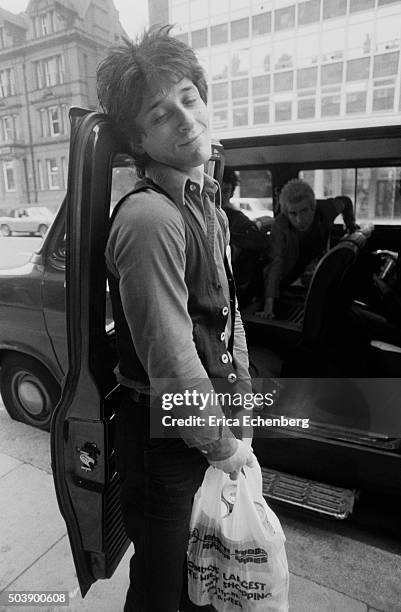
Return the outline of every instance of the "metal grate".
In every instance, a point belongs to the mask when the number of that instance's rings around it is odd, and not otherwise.
[[[352,511],[356,495],[355,491],[341,488],[283,473],[266,468],[262,468],[263,484],[263,495],[269,498],[314,511],[322,514],[329,515],[338,519],[345,519]]]

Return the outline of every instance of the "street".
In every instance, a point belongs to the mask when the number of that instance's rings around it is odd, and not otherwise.
[[[29,609],[51,612],[58,610],[58,606],[25,607],[4,605],[4,592],[27,590],[44,591],[68,591],[70,595],[69,611],[116,612],[122,610],[124,595],[127,586],[129,551],[125,556],[116,573],[110,580],[97,582],[83,600],[79,592],[64,522],[59,513],[52,480],[50,462],[49,434],[11,420],[1,403],[0,406],[0,612]],[[399,612],[401,597],[401,565],[399,553],[392,550],[391,540],[379,533],[370,539],[365,532],[351,526],[296,513],[274,507],[282,523],[287,539],[286,547],[290,571],[290,610],[294,612]]]
[[[38,237],[24,236],[16,236],[6,237],[0,236],[0,269],[23,265],[28,261],[33,252],[39,248],[42,242],[42,238]]]

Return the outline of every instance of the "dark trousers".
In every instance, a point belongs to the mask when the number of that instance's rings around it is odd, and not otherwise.
[[[186,554],[193,497],[201,483],[208,463],[198,450],[188,448],[181,439],[149,439],[149,406],[134,402],[127,393],[116,416],[116,435],[115,440],[118,472],[121,479],[121,504],[127,534],[133,543],[135,551],[130,564],[130,584],[123,612],[189,612],[209,609],[196,606],[190,602],[187,592]]]

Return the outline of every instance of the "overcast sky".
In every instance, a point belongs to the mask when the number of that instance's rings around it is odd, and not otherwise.
[[[136,34],[141,32],[147,24],[148,12],[147,0],[114,0],[114,4],[119,12],[121,24],[130,37],[135,37]],[[16,14],[25,10],[28,4],[28,0],[0,0],[0,7]]]

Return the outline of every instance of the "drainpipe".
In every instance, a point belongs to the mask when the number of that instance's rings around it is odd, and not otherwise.
[[[27,114],[28,126],[28,147],[32,170],[32,174],[34,195],[34,202],[37,203],[38,201],[38,194],[36,178],[36,173],[33,142],[31,118],[26,75],[26,70],[25,57],[22,65],[23,77],[24,96]],[[29,204],[31,202],[29,184],[29,180],[27,181],[28,189],[27,195]]]

